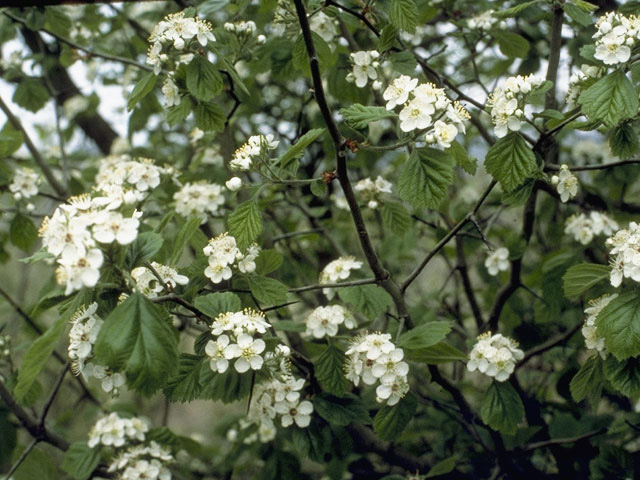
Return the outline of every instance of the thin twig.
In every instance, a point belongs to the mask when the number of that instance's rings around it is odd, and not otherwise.
[[[16,462],[12,466],[6,475],[4,480],[11,480],[12,476],[26,459],[33,449],[39,443],[39,439],[33,439],[32,441],[22,453]]]
[[[580,435],[574,437],[558,438],[546,440],[529,444],[523,447],[524,452],[555,445],[570,443],[574,443],[597,436],[601,435],[607,432],[607,428],[603,428]]]
[[[570,167],[569,168],[572,172],[583,171],[589,171],[602,170],[627,165],[636,164],[640,164],[640,159],[629,159],[625,160],[595,165],[578,166]],[[561,165],[550,164],[545,166],[545,171],[558,171],[561,169]]]
[[[55,384],[54,385],[51,393],[44,405],[42,411],[40,415],[39,422],[43,428],[45,424],[46,417],[59,391],[65,377],[69,369],[69,363],[67,362],[64,366],[62,373],[59,376]]]

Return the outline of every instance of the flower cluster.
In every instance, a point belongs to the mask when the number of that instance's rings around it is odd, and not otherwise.
[[[35,196],[39,193],[38,185],[40,178],[38,174],[32,169],[27,167],[21,167],[16,169],[12,182],[9,186],[9,191],[12,193],[15,200],[28,199]]]
[[[76,375],[81,375],[86,379],[93,377],[101,381],[101,386],[104,391],[115,397],[119,394],[119,390],[124,384],[124,376],[117,372],[113,372],[107,367],[96,364],[93,360],[93,348],[104,321],[96,313],[98,304],[92,303],[89,307],[80,309],[71,319],[72,327],[69,333],[68,355],[72,372]]]
[[[490,253],[486,259],[484,264],[488,271],[491,276],[496,276],[500,271],[504,271],[508,270],[509,266],[509,250],[505,247],[500,247]]]
[[[174,194],[173,198],[175,201],[175,209],[178,214],[187,217],[197,217],[201,219],[202,223],[206,222],[207,216],[218,214],[220,208],[225,202],[225,198],[223,194],[223,188],[220,184],[201,182],[196,183],[187,183],[178,191]]]
[[[319,276],[319,283],[322,284],[335,283],[341,280],[345,280],[350,277],[351,270],[356,270],[362,268],[362,262],[355,260],[355,257],[351,256],[345,256],[331,262],[325,266]],[[332,288],[323,288],[323,292],[330,301],[334,297],[335,293]]]
[[[351,312],[339,305],[322,306],[315,309],[306,317],[306,334],[318,338],[322,338],[326,336],[331,337],[337,335],[339,326],[344,324],[346,328],[351,329],[356,328],[356,322]]]
[[[580,94],[585,87],[585,86],[590,85],[590,79],[595,79],[599,77],[604,73],[604,69],[599,67],[586,64],[583,64],[579,70],[571,75],[569,79],[569,86],[567,92],[566,103],[570,106],[576,106],[578,105],[577,101]]]
[[[593,36],[596,41],[595,45],[596,47],[594,57],[600,60],[607,65],[613,65],[626,62],[630,59],[632,50],[640,36],[640,19],[634,15],[628,17],[615,12],[609,12],[600,18],[596,25],[597,31]]]
[[[226,232],[210,240],[203,250],[204,254],[208,257],[208,265],[204,272],[207,277],[214,283],[219,283],[232,277],[232,266],[243,273],[250,273],[254,272],[256,267],[255,260],[260,252],[260,247],[255,244],[250,245],[243,254],[238,247],[235,238]]]
[[[506,381],[514,370],[516,362],[522,359],[524,355],[523,351],[517,348],[518,344],[513,340],[500,334],[491,335],[491,332],[487,332],[477,337],[477,342],[470,353],[467,367],[470,372],[477,370],[495,379],[500,382]]]
[[[65,296],[84,287],[94,287],[98,282],[104,258],[98,244],[106,244],[117,243],[123,246],[132,243],[137,237],[141,213],[134,211],[129,218],[114,210],[112,199],[105,197],[91,198],[88,194],[77,197],[71,197],[66,204],[59,205],[51,217],[45,217],[39,231],[44,249],[57,259],[58,266],[56,276],[58,283],[66,286]]]
[[[309,16],[309,24],[312,31],[317,34],[326,42],[333,42],[334,37],[338,35],[338,27],[335,19],[327,15],[322,11],[318,11]]]
[[[150,47],[149,48],[146,63],[152,66],[156,75],[160,73],[163,67],[169,60],[168,49],[173,48],[181,52],[188,49],[195,39],[200,46],[206,46],[209,41],[215,41],[215,38],[211,31],[211,25],[205,20],[195,17],[196,18],[185,17],[184,12],[178,12],[169,15],[155,26],[149,38]],[[181,55],[178,63],[188,63],[193,59],[193,54],[186,53]]]
[[[263,313],[250,309],[237,312],[228,312],[220,314],[211,325],[211,333],[217,339],[208,341],[205,352],[210,359],[210,366],[213,372],[224,373],[228,368],[230,361],[235,359],[234,367],[238,373],[243,373],[249,370],[260,370],[264,363],[264,359],[261,355],[267,346],[261,338],[253,338],[257,334],[264,334],[271,325],[265,320]]]
[[[370,78],[373,82],[373,88],[377,90],[381,87],[381,83],[377,81],[378,75],[377,69],[381,66],[377,60],[380,56],[379,52],[375,50],[369,51],[358,51],[350,54],[351,61],[353,65],[353,70],[347,75],[346,80],[349,82],[355,82],[356,86],[360,88],[365,87]]]
[[[145,158],[133,158],[128,155],[108,156],[100,162],[99,170],[95,178],[96,184],[95,189],[110,200],[110,208],[116,208],[123,204],[130,205],[140,202],[146,198],[160,183],[162,175],[168,173],[167,169],[155,165],[153,160]]]
[[[506,136],[509,131],[519,131],[521,127],[521,123],[524,116],[525,101],[526,95],[544,82],[544,78],[532,75],[524,76],[518,75],[514,77],[509,77],[496,88],[489,97],[488,103],[491,107],[491,114],[495,135],[499,138]]]
[[[228,32],[233,33],[239,36],[246,37],[251,36],[255,34],[257,29],[255,22],[251,21],[239,21],[234,23],[230,22],[226,22],[223,27]]]
[[[618,224],[604,213],[593,211],[588,216],[583,213],[573,215],[566,220],[564,232],[574,237],[574,239],[584,245],[590,243],[594,236],[601,235],[611,236],[613,232],[619,228]]]
[[[186,285],[189,281],[188,277],[180,274],[174,269],[168,266],[160,264],[152,261],[151,266],[155,272],[145,266],[137,267],[131,271],[131,276],[136,283],[136,288],[140,293],[149,298],[157,298],[161,292],[166,291],[173,292],[177,285]],[[162,282],[159,281],[158,276],[162,279]]]
[[[145,433],[150,429],[147,421],[139,417],[127,418],[120,417],[117,413],[112,413],[98,420],[89,433],[88,447],[93,448],[99,445],[115,447],[122,447],[129,441],[136,441],[143,442],[145,439]]]
[[[636,282],[640,282],[640,225],[635,222],[630,222],[628,229],[623,229],[619,230],[612,236],[607,239],[606,244],[612,247],[610,251],[611,264],[612,268],[610,275],[610,281],[612,286],[616,287],[620,286],[623,278],[630,278]]]
[[[604,295],[598,298],[589,301],[589,306],[583,311],[586,315],[585,322],[582,328],[582,333],[585,340],[585,345],[587,349],[597,351],[604,360],[607,355],[605,343],[605,339],[599,335],[595,322],[598,315],[609,303],[619,295],[615,294],[611,294],[609,295]]]
[[[265,155],[268,151],[276,149],[279,143],[271,134],[265,135],[257,135],[249,137],[246,143],[244,144],[235,151],[232,159],[229,164],[229,167],[233,170],[246,171],[251,168],[253,161],[258,160],[261,156]]]
[[[506,24],[501,20],[494,16],[495,12],[492,8],[488,10],[483,12],[472,17],[467,20],[467,26],[469,29],[476,30],[489,31],[495,28],[504,28]]]
[[[578,187],[578,181],[577,176],[573,175],[566,164],[562,164],[557,175],[552,176],[551,181],[552,185],[555,185],[562,202],[565,203],[570,199],[577,195]]]
[[[115,457],[109,466],[108,472],[119,472],[119,479],[124,480],[171,480],[172,475],[166,464],[174,462],[174,458],[170,451],[161,446],[154,441],[150,441],[149,445],[137,445],[129,448]]]
[[[387,101],[386,109],[391,110],[399,105],[404,107],[399,114],[401,131],[410,132],[414,130],[427,130],[425,137],[426,143],[436,143],[444,148],[449,148],[451,143],[459,132],[465,133],[464,122],[470,117],[467,111],[457,102],[452,102],[447,96],[444,90],[431,83],[417,85],[419,80],[403,75],[394,80],[391,85],[387,87],[383,94],[383,98]]]
[[[361,379],[365,385],[372,385],[377,382],[381,383],[376,387],[377,402],[382,403],[386,401],[387,405],[392,406],[398,403],[400,399],[404,397],[409,390],[407,376],[409,369],[408,364],[403,361],[404,353],[402,349],[395,346],[391,340],[391,334],[374,333],[370,334],[360,335],[352,340],[350,348],[346,352],[347,360],[345,366],[346,378],[352,381],[357,387]]]
[[[367,202],[367,206],[372,209],[374,209],[378,207],[380,195],[384,193],[391,193],[392,184],[380,176],[378,176],[374,181],[370,178],[365,178],[357,182],[354,187],[354,190],[362,195]]]

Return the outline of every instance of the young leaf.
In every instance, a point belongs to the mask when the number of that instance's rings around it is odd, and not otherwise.
[[[242,305],[239,297],[233,293],[229,292],[218,292],[196,297],[194,304],[198,309],[210,317],[214,319],[220,314],[228,312],[236,312],[242,310]]]
[[[396,441],[402,432],[413,418],[417,408],[417,401],[414,395],[409,392],[405,397],[400,400],[398,404],[391,406],[386,405],[381,408],[376,415],[373,422],[374,430],[382,440],[392,440]]]
[[[348,382],[343,373],[344,353],[332,344],[329,344],[315,363],[315,374],[319,382],[323,389],[332,394],[338,396],[343,396],[348,386]]]
[[[563,286],[564,292],[567,297],[575,297],[580,295],[584,292],[591,288],[601,281],[609,277],[611,268],[606,265],[584,263],[571,266],[566,272],[563,277]]]
[[[500,49],[503,54],[509,57],[525,58],[529,52],[530,46],[529,42],[522,36],[509,31],[496,30],[491,33],[497,41]]]
[[[228,217],[228,225],[230,232],[235,238],[240,249],[245,249],[262,233],[262,219],[258,207],[257,202],[250,200],[239,205]]]
[[[391,24],[400,30],[404,30],[410,33],[415,33],[416,28],[419,15],[418,9],[414,0],[392,0],[391,5],[390,18]]]
[[[481,406],[480,414],[483,421],[492,428],[506,434],[513,434],[524,415],[524,408],[521,400],[518,394],[512,386],[506,382],[500,382],[494,381],[485,394]]]
[[[397,115],[392,111],[390,111],[383,107],[377,106],[366,106],[359,104],[354,104],[347,108],[340,109],[339,113],[343,116],[345,121],[350,127],[361,130],[366,129],[371,122],[377,121],[382,119],[395,117]]]
[[[598,315],[596,319],[596,324],[599,335],[605,338],[605,343],[608,351],[612,354],[619,360],[623,360],[640,355],[640,297],[635,291],[622,294],[610,301]]]
[[[276,305],[286,302],[287,296],[287,286],[275,279],[258,275],[253,275],[249,277],[249,287],[252,293],[256,298],[260,302],[267,305]]]
[[[306,148],[317,139],[325,132],[325,128],[311,129],[301,137],[298,140],[295,144],[288,148],[288,150],[276,161],[280,167],[285,167],[294,160],[302,157]]]
[[[562,5],[562,7],[565,13],[574,21],[580,25],[586,27],[590,26],[593,22],[591,15],[572,3],[567,2]]]
[[[176,368],[178,361],[177,337],[166,311],[152,302],[141,294],[135,293],[114,309],[105,320],[95,344],[95,352],[98,362],[118,371],[125,370],[130,387],[144,394],[151,394],[163,386]]]
[[[101,457],[99,448],[90,448],[86,442],[74,442],[65,453],[62,465],[62,469],[67,473],[75,480],[87,480],[99,463]]]
[[[431,148],[414,149],[402,167],[398,181],[398,193],[401,198],[415,207],[436,208],[446,195],[448,186],[452,183],[455,161],[452,156],[445,152]]]
[[[582,105],[583,112],[592,120],[600,120],[610,127],[614,126],[625,119],[634,117],[638,111],[638,96],[633,85],[622,70],[617,70],[612,73],[600,79],[586,90],[582,92],[577,101]]]
[[[411,220],[409,214],[401,202],[384,202],[382,212],[383,223],[385,227],[396,234],[402,234],[411,226]]]
[[[451,323],[448,321],[435,321],[422,324],[402,334],[398,340],[397,344],[404,349],[411,350],[418,350],[432,346],[442,341],[451,330]]]
[[[174,265],[179,261],[185,247],[199,228],[201,224],[201,218],[193,218],[184,223],[176,235],[169,261],[170,265]]]
[[[456,348],[444,342],[440,342],[435,345],[417,350],[407,350],[406,355],[407,359],[414,361],[422,362],[428,364],[438,364],[456,361],[467,361],[467,355]]]
[[[382,53],[392,48],[396,40],[398,33],[398,29],[392,24],[388,24],[380,31],[380,37],[378,43],[378,51]]]
[[[148,72],[140,79],[134,88],[130,95],[128,99],[128,111],[130,111],[134,108],[136,104],[152,91],[156,83],[158,77],[152,72]]]
[[[515,6],[507,9],[495,12],[491,15],[497,18],[505,18],[514,17],[518,16],[521,12],[530,7],[541,1],[539,0],[533,0],[529,1],[523,2]]]
[[[485,168],[492,175],[495,180],[499,181],[505,191],[511,191],[523,183],[525,180],[533,175],[537,168],[535,156],[533,152],[529,147],[523,137],[518,132],[513,132],[500,139],[491,147],[486,156],[485,161]]]
[[[570,389],[571,395],[574,401],[579,402],[583,400],[588,396],[593,399],[599,398],[603,387],[603,363],[598,355],[589,358],[572,379],[570,383]]]
[[[477,159],[470,156],[465,148],[456,141],[452,141],[450,148],[446,151],[453,156],[456,161],[457,166],[465,171],[471,175],[475,175],[477,168]]]

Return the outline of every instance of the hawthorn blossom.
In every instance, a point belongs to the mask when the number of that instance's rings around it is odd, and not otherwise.
[[[578,187],[578,181],[576,176],[572,174],[566,164],[562,164],[557,175],[552,176],[551,181],[552,185],[555,185],[562,202],[565,203],[570,199],[577,195]]]
[[[506,271],[509,267],[509,250],[505,247],[501,247],[490,253],[485,261],[485,265],[490,275],[495,276],[501,271]]]
[[[491,335],[491,332],[487,332],[477,337],[477,341],[469,355],[469,361],[466,366],[470,372],[477,370],[495,379],[500,382],[507,380],[514,370],[516,362],[524,358],[524,354],[522,350],[518,349],[518,344],[513,340],[500,334]]]

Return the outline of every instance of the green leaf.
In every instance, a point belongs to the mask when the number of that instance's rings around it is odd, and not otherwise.
[[[455,165],[455,161],[452,156],[442,151],[431,148],[414,149],[401,169],[398,181],[398,193],[401,198],[415,207],[436,208],[447,194],[447,188],[453,181],[453,172]]]
[[[415,33],[419,14],[418,9],[414,1],[415,0],[392,0],[391,3],[390,18],[391,24],[400,30],[404,30],[410,33]]]
[[[325,393],[321,393],[313,397],[314,410],[323,418],[332,425],[342,426],[346,426],[353,422],[364,424],[371,424],[371,419],[365,406],[359,398],[352,394],[347,394],[342,397],[335,396]]]
[[[310,184],[310,189],[312,194],[317,197],[320,198],[325,198],[327,193],[327,187],[326,183],[322,180],[317,180]]]
[[[199,230],[201,223],[201,218],[193,218],[185,222],[177,233],[175,239],[169,261],[170,265],[175,265],[181,258],[185,246],[189,244],[189,242],[195,233]]]
[[[527,178],[532,177],[537,168],[535,156],[533,152],[529,147],[523,137],[518,132],[513,132],[500,139],[491,147],[486,156],[485,161],[485,169],[500,183],[504,191],[511,191],[523,183]]]
[[[483,421],[492,428],[506,434],[513,434],[524,415],[524,408],[521,399],[510,383],[493,381],[493,382],[485,394],[481,406],[480,414]]]
[[[303,457],[307,457],[316,462],[320,463],[325,462],[325,454],[329,449],[331,445],[335,440],[332,436],[330,427],[325,423],[318,419],[312,417],[310,425],[306,428],[296,428],[291,431],[292,442],[296,451]],[[282,477],[273,477],[273,480],[276,480]],[[283,477],[286,478],[299,478],[297,477]]]
[[[437,463],[432,467],[424,478],[430,478],[438,476],[447,474],[454,470],[458,462],[458,457],[454,455]]]
[[[314,365],[315,369],[315,374],[320,384],[325,391],[337,396],[343,396],[346,391],[348,386],[348,382],[343,372],[344,357],[344,353],[332,344],[327,347],[316,361]]]
[[[404,50],[399,52],[392,52],[388,58],[391,63],[393,71],[400,74],[414,76],[416,71],[417,63],[416,59],[412,53],[408,51]]]
[[[258,275],[253,275],[249,277],[249,288],[258,301],[264,304],[271,305],[283,304],[287,299],[287,293],[288,289],[286,285],[275,279]]]
[[[220,131],[224,130],[226,119],[226,113],[220,106],[212,102],[203,102],[198,103],[195,110],[195,116],[196,126],[206,132],[209,131]]]
[[[288,150],[276,161],[280,167],[286,167],[291,162],[303,156],[305,149],[325,132],[326,128],[319,128],[310,130],[300,137],[296,143],[288,148]]]
[[[343,116],[346,123],[351,127],[357,129],[366,129],[371,122],[377,121],[382,119],[395,117],[396,115],[393,111],[389,111],[385,107],[375,106],[366,106],[359,104],[354,104],[347,108],[340,109],[339,113]]]
[[[378,41],[378,51],[382,53],[392,48],[396,40],[398,33],[398,29],[392,24],[388,24],[380,31],[380,37]]]
[[[617,125],[622,120],[636,116],[638,112],[638,96],[633,85],[621,70],[617,70],[612,73],[600,79],[586,90],[582,92],[577,101],[582,105],[583,112],[588,116],[590,120],[600,120],[610,127]]]
[[[396,343],[405,350],[418,350],[432,346],[442,341],[451,330],[451,323],[448,321],[433,321],[418,326],[402,334]]]
[[[191,111],[193,104],[191,100],[187,97],[183,97],[180,104],[172,107],[168,109],[167,116],[167,121],[170,126],[174,126],[183,122],[188,116]]]
[[[266,249],[261,251],[255,261],[256,265],[256,272],[260,275],[267,275],[273,272],[279,268],[283,264],[283,259],[282,255],[275,250],[271,249]]]
[[[590,473],[589,480],[614,480],[633,479],[638,478],[638,471],[637,462],[634,462],[634,457],[623,448],[612,445],[603,444],[600,448],[600,455],[592,459],[589,463],[589,469]]]
[[[371,320],[374,320],[382,314],[392,303],[392,298],[386,291],[375,285],[364,285],[362,286],[342,287],[337,290],[339,296],[342,301],[352,306],[354,310],[364,315]]]
[[[471,175],[475,175],[477,168],[477,159],[470,156],[465,148],[456,141],[453,141],[449,149],[447,149],[447,152],[452,155],[456,162],[457,166],[465,171]]]
[[[575,5],[571,3],[563,3],[562,7],[565,13],[574,21],[580,25],[585,27],[590,26],[593,22],[591,15]]]
[[[126,264],[128,269],[131,270],[137,266],[139,266],[146,262],[151,260],[156,253],[162,248],[163,242],[163,238],[160,234],[152,232],[142,232],[132,244],[128,246],[126,256]]]
[[[58,466],[58,461],[54,461],[49,454],[39,447],[35,447],[29,454],[14,474],[11,480],[59,480],[64,477]]]
[[[225,403],[231,403],[246,397],[248,397],[253,387],[253,374],[239,374],[231,365],[228,370],[221,374],[213,372],[210,367],[209,362],[204,361],[201,366],[200,384],[202,385],[202,390],[199,398],[213,400],[219,400]]]
[[[373,422],[374,430],[381,439],[389,441],[397,441],[399,436],[413,418],[417,409],[417,401],[414,395],[409,392],[405,397],[400,400],[398,404],[391,406],[386,405],[379,410],[375,417]]]
[[[10,410],[0,406],[0,470],[4,471],[9,468],[13,452],[17,445],[17,428],[9,417],[12,415]]]
[[[571,266],[566,272],[563,277],[563,286],[564,292],[567,297],[575,297],[580,295],[594,286],[601,281],[609,277],[611,268],[606,265],[584,263]]]
[[[31,250],[38,238],[38,233],[37,229],[31,220],[27,216],[17,213],[11,222],[9,235],[12,243],[17,247],[26,252]]]
[[[501,52],[508,57],[525,58],[529,52],[530,46],[529,42],[522,36],[512,32],[496,30],[491,33],[497,41]]]
[[[609,143],[612,153],[622,159],[626,159],[631,157],[638,152],[639,148],[638,134],[631,124],[631,123],[626,122],[617,126],[610,132]]]
[[[163,390],[165,397],[172,402],[190,402],[198,398],[202,389],[200,382],[200,373],[203,364],[210,364],[206,357],[182,353],[180,355],[177,372],[168,380],[166,385]]]
[[[584,0],[572,0],[572,4],[573,3],[580,8],[586,12],[592,12],[600,8],[596,5],[591,3]]]
[[[262,218],[256,201],[250,200],[239,205],[228,217],[228,225],[230,233],[234,236],[240,249],[245,249],[262,233]]]
[[[221,76],[216,67],[202,55],[195,55],[193,59],[186,67],[186,85],[189,92],[199,101],[207,101],[222,91],[223,85],[223,81]]]
[[[640,355],[640,297],[635,291],[622,294],[610,301],[598,315],[596,319],[596,324],[599,335],[605,338],[605,343],[607,350],[615,356],[618,360],[622,360]]]
[[[501,11],[495,12],[491,15],[497,18],[506,18],[515,17],[519,15],[523,11],[539,2],[541,0],[531,0],[533,1],[522,2],[515,6]]]
[[[241,310],[242,306],[240,298],[232,292],[217,292],[198,297],[194,300],[194,304],[197,308],[208,316],[214,319],[220,314],[228,312],[236,312]]]
[[[86,442],[74,442],[65,453],[62,465],[62,469],[67,473],[75,480],[85,480],[89,478],[94,470],[99,464],[101,457],[99,448],[90,448]]]
[[[153,89],[156,83],[158,77],[152,72],[148,72],[141,78],[135,86],[128,99],[128,111],[132,110],[138,102],[148,95]]]
[[[0,131],[0,158],[4,158],[10,156],[18,150],[23,142],[23,137],[22,132],[18,130],[8,121]]]
[[[33,384],[46,365],[66,327],[69,316],[63,315],[53,323],[48,330],[31,344],[24,357],[20,370],[19,370],[17,383],[14,390],[14,395],[19,402],[22,402],[28,394]]]
[[[628,397],[634,396],[640,392],[640,358],[630,358],[619,361],[609,355],[604,364],[604,372],[606,379],[610,382],[613,387],[624,395]]]
[[[604,375],[603,372],[603,363],[598,355],[589,358],[572,379],[570,383],[570,392],[572,397],[575,402],[579,402],[583,400],[588,396],[592,399],[598,399],[602,391]]]
[[[468,359],[467,355],[456,348],[444,342],[441,342],[435,345],[417,350],[407,350],[406,355],[407,359],[414,361],[422,362],[428,364],[439,364],[454,361],[461,361],[466,362]]]
[[[50,98],[49,92],[41,79],[31,78],[26,78],[19,82],[12,98],[13,102],[22,107],[34,113],[43,108]]]
[[[400,235],[407,231],[411,224],[411,219],[405,207],[400,202],[384,202],[382,210],[382,217],[384,226],[390,231]]]
[[[504,206],[521,206],[525,204],[532,192],[535,181],[532,179],[527,179],[523,184],[517,187],[513,190],[508,192],[502,191],[501,201]]]
[[[95,353],[98,362],[118,371],[125,370],[129,386],[144,394],[150,394],[162,387],[175,370],[178,362],[177,335],[165,310],[153,303],[141,294],[135,293],[114,309],[105,320],[95,344]]]

